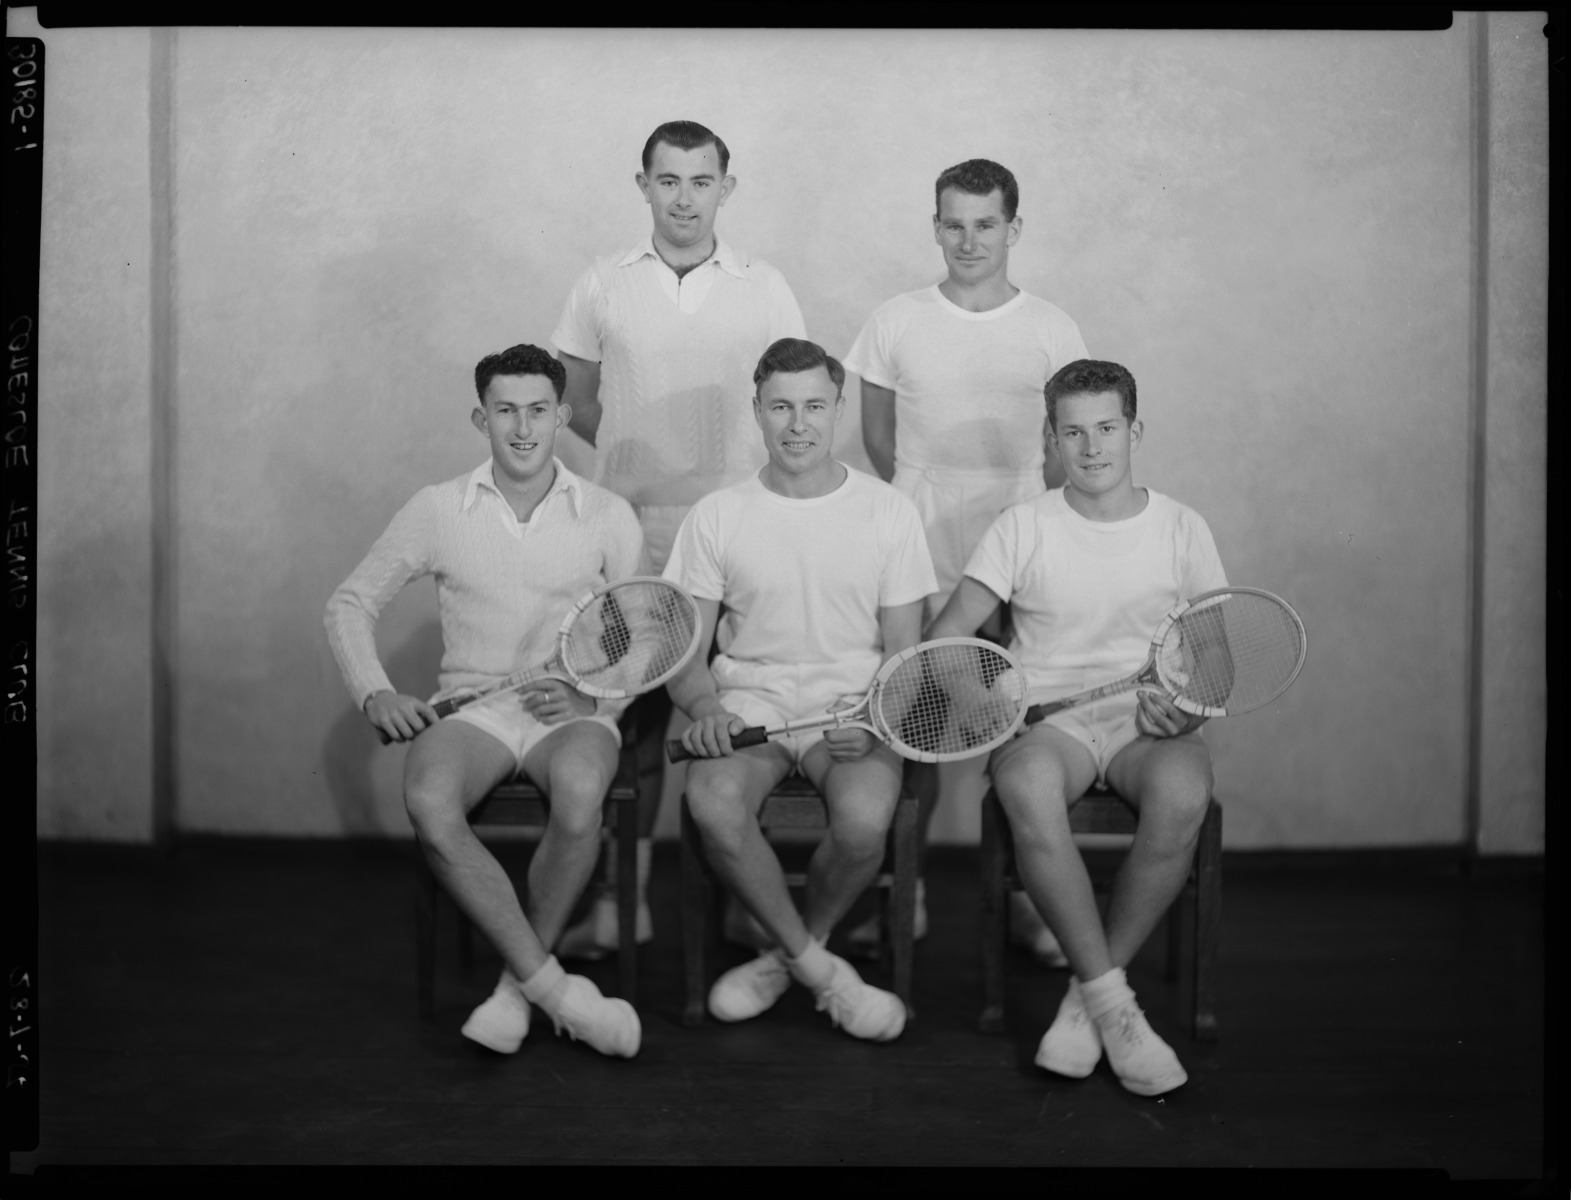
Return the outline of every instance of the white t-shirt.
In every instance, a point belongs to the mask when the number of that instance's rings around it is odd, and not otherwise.
[[[832,493],[811,499],[788,498],[769,491],[756,476],[698,500],[680,529],[664,575],[700,599],[721,601],[716,678],[723,683],[728,666],[774,668],[821,680],[838,679],[838,694],[864,692],[884,659],[878,610],[918,601],[937,588],[921,522],[912,503],[884,482],[848,468],[846,480]]]
[[[596,438],[596,481],[637,505],[680,506],[756,472],[767,459],[752,411],[753,375],[758,359],[775,339],[806,335],[801,312],[788,285],[777,269],[718,240],[713,256],[680,278],[660,259],[648,237],[627,254],[600,259],[575,283],[551,340],[560,351],[601,365],[599,396],[603,414]]]
[[[1197,512],[1149,488],[1147,507],[1133,517],[1111,522],[1091,521],[1071,509],[1060,488],[1005,511],[982,537],[964,572],[1011,603],[1015,632],[1011,647],[1026,667],[1032,703],[1053,699],[1113,681],[1141,667],[1158,624],[1180,602],[1228,584],[1210,530]]]
[[[971,312],[954,305],[936,285],[895,297],[877,308],[845,357],[845,365],[868,382],[896,392],[896,466],[962,469],[1041,470],[1044,460],[1045,383],[1062,365],[1089,356],[1076,323],[1055,305],[1022,290],[1006,303],[986,312]]]

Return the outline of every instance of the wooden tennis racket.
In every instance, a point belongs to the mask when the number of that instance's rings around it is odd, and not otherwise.
[[[661,578],[636,576],[597,588],[579,600],[560,623],[552,657],[538,665],[508,675],[482,688],[462,690],[432,705],[438,717],[446,717],[463,708],[499,694],[524,688],[544,678],[557,678],[587,696],[608,699],[626,698],[655,690],[683,669],[700,647],[701,621],[697,604],[685,590]]]
[[[907,760],[938,762],[973,757],[1004,743],[1016,733],[1026,712],[1026,675],[1012,656],[993,643],[973,638],[944,638],[918,644],[890,658],[879,670],[867,694],[844,709],[787,723],[777,728],[750,727],[729,739],[733,748],[747,748],[780,736],[811,731],[853,727],[867,730]],[[697,757],[679,739],[667,742],[667,754],[672,763]]]
[[[1056,712],[1136,688],[1152,687],[1165,691],[1178,709],[1204,717],[1234,716],[1266,705],[1282,694],[1298,675],[1306,658],[1306,633],[1300,617],[1285,600],[1260,589],[1231,587],[1207,592],[1173,609],[1156,629],[1147,661],[1137,672],[1102,686],[1028,708],[1023,724],[1031,725]]]

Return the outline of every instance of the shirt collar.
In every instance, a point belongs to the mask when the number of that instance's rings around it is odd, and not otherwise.
[[[718,267],[739,278],[746,278],[745,273],[735,251],[716,234],[715,236],[716,246],[714,253],[703,263],[697,265],[701,267],[712,263]],[[650,257],[662,262],[653,244],[652,235],[647,235],[616,265],[628,266]]]
[[[572,514],[576,517],[581,514],[583,502],[583,479],[568,470],[559,457],[553,456],[552,460],[556,473],[552,486],[541,500],[541,505],[558,493],[568,494]],[[473,507],[482,488],[490,491],[506,502],[494,479],[494,460],[488,458],[471,473],[466,488],[461,508],[466,512]]]

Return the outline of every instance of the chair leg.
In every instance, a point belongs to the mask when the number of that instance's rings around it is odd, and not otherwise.
[[[1216,1041],[1219,1035],[1215,1006],[1220,936],[1222,846],[1222,809],[1213,799],[1208,806],[1197,851],[1196,956],[1194,976],[1194,1037],[1201,1041]]]
[[[1004,1030],[1004,962],[1007,938],[1007,904],[1006,869],[1009,848],[1003,813],[995,792],[990,789],[982,803],[980,844],[982,920],[981,941],[984,1003],[979,1023],[982,1033],[998,1033]]]
[[[621,802],[617,812],[615,833],[618,849],[618,877],[615,882],[619,932],[619,990],[622,998],[636,1004],[638,953],[636,933],[637,891],[638,805],[635,799]]]
[[[705,1020],[705,1007],[708,984],[708,953],[711,931],[709,918],[711,886],[703,856],[699,832],[693,820],[684,793],[680,803],[682,915],[682,934],[685,974],[685,1001],[682,1024],[689,1027],[701,1026]]]
[[[912,990],[914,947],[914,927],[918,848],[918,805],[913,797],[904,794],[897,804],[892,831],[893,876],[889,920],[893,967],[894,992],[905,1004],[908,1022],[915,1018]]]
[[[473,925],[462,910],[455,903],[456,925],[459,967],[466,975],[474,965],[475,958],[473,936]]]
[[[438,883],[425,859],[423,851],[417,843],[415,849],[417,868],[415,899],[417,992],[418,1014],[421,1020],[431,1020],[434,1015],[434,989],[435,911],[437,900]]]

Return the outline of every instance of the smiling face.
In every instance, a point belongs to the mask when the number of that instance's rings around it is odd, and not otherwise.
[[[934,220],[935,239],[942,249],[951,280],[967,288],[977,287],[997,278],[1006,278],[1009,248],[1018,240],[1022,221],[1018,215],[1012,220],[1005,219],[1003,194],[998,188],[983,197],[953,188],[946,188],[940,197],[939,211]]]
[[[1115,390],[1097,393],[1080,392],[1058,398],[1056,409],[1056,429],[1049,430],[1049,444],[1057,453],[1065,470],[1067,486],[1089,498],[1107,500],[1132,491],[1131,456],[1141,437],[1142,427],[1138,418],[1132,422],[1124,416],[1121,397]]]
[[[473,410],[472,420],[478,430],[490,440],[496,479],[499,485],[505,482],[522,485],[535,481],[542,471],[550,471],[556,434],[571,414],[568,406],[559,403],[551,380],[542,374],[496,375],[486,387],[482,407]]]
[[[754,401],[755,415],[764,434],[772,466],[779,471],[792,476],[804,476],[823,470],[831,464],[835,430],[844,402],[826,368],[817,367],[793,373],[776,372],[761,383]]]
[[[713,143],[688,151],[661,141],[653,149],[648,170],[637,175],[636,180],[652,212],[656,245],[679,251],[706,246],[712,234],[717,213],[735,185],[735,178],[722,174],[718,149]]]

